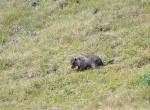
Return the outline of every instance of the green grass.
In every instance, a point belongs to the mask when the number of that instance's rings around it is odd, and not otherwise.
[[[71,110],[69,109],[77,110],[98,110],[96,109],[105,110],[149,110],[150,106],[150,95],[149,76],[145,75],[150,69],[150,6],[150,2],[147,0],[128,0],[124,1],[116,0],[68,0],[68,4],[63,9],[60,7],[65,0],[0,0],[0,69],[0,110]],[[70,60],[73,56],[82,54],[95,54],[101,57],[105,61],[112,59],[114,59],[114,64],[109,65],[95,69],[88,70],[81,72],[77,72],[70,69]],[[104,25],[108,26],[110,30],[103,32],[99,31],[99,28]],[[33,7],[31,3],[35,1],[39,2],[37,6]],[[95,8],[99,10],[96,14],[93,14]],[[30,35],[35,31],[37,35]]]
[[[150,84],[150,73],[148,71],[146,74],[142,75],[141,76],[139,80],[140,81],[144,83],[142,84],[145,84],[149,86]]]

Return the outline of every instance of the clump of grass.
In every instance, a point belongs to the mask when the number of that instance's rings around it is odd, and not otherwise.
[[[138,55],[140,56],[135,56],[135,58],[132,58],[130,64],[129,62],[130,67],[131,67],[134,68],[132,67],[138,68],[142,68],[144,66],[149,65],[150,61],[150,57],[148,56],[142,55]]]
[[[5,69],[5,63],[1,61],[0,62],[0,72]]]
[[[140,82],[141,82],[149,86],[150,86],[150,71],[145,74],[141,76],[140,77]]]

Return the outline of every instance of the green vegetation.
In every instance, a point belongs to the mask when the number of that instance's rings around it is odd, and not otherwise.
[[[149,72],[145,74],[140,77],[140,82],[141,80],[144,84],[149,85],[150,85],[150,73]]]
[[[0,0],[0,70],[0,110],[71,110],[69,109],[78,110],[121,110],[149,110],[150,106],[150,93],[149,78],[150,64],[150,4],[149,0],[127,0],[123,1],[119,0]],[[87,70],[82,72],[71,71],[69,62],[72,57],[80,54],[95,54],[101,57],[105,61],[112,59],[114,59],[114,63],[100,68]],[[145,75],[142,73],[148,73]]]

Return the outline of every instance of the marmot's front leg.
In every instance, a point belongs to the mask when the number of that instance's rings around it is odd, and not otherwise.
[[[77,70],[78,71],[80,71],[80,67],[78,65]]]
[[[85,69],[83,68],[79,66],[78,65],[77,71],[83,71]]]
[[[85,69],[81,68],[80,67],[80,71],[83,71]]]

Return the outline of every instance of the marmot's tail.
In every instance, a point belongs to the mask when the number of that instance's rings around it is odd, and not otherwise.
[[[114,64],[114,59],[104,62],[104,66],[110,64]]]

